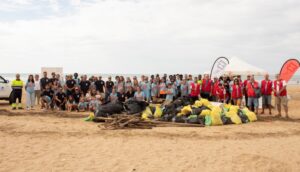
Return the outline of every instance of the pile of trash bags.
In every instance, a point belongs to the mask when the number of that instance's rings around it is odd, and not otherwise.
[[[129,99],[124,104],[117,102],[109,103],[105,105],[101,105],[95,112],[95,117],[106,117],[115,114],[119,114],[124,112],[129,115],[136,114],[141,114],[141,118],[144,120],[154,120],[152,119],[163,121],[183,123],[200,124],[208,126],[212,126],[234,124],[239,124],[253,122],[257,120],[256,114],[245,107],[241,107],[227,104],[214,105],[206,99],[201,99],[194,102],[187,97],[182,97],[184,98],[179,98],[167,105],[153,104],[149,104],[146,102],[133,99]]]

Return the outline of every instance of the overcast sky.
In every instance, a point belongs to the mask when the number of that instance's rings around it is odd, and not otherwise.
[[[64,72],[99,73],[199,73],[210,70],[213,62],[219,56],[231,57],[236,56],[250,63],[263,68],[272,73],[277,73],[286,59],[300,57],[300,0],[282,0],[278,1],[270,0],[165,0],[0,0],[0,73],[33,72],[40,72],[41,66],[64,67]]]

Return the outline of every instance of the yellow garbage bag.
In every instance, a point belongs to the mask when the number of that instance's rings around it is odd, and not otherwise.
[[[230,110],[231,106],[231,104],[226,104],[225,103],[224,108],[227,112]]]
[[[232,111],[237,114],[239,109],[239,106],[235,106],[233,105],[231,106],[229,111]]]
[[[142,113],[142,119],[145,120],[150,120],[148,119],[152,116],[152,112],[150,108],[150,107],[146,107],[146,108]]]
[[[203,110],[200,115],[201,116],[206,117],[204,116],[210,115],[211,111],[212,110],[205,109],[207,110]]]
[[[211,112],[210,115],[211,115],[212,125],[214,126],[219,125],[223,125],[222,119],[221,118],[221,114],[220,116],[221,112],[221,108],[219,107],[214,107]]]
[[[154,116],[154,118],[160,118],[162,116],[162,112],[163,113],[161,108],[160,105],[156,105]]]
[[[200,108],[198,107],[201,107],[203,105],[202,101],[198,100],[196,102],[195,100],[194,107]]]
[[[207,107],[208,106],[212,104],[206,99],[203,99],[203,98],[199,101],[203,104],[202,105]]]
[[[233,111],[228,111],[230,112],[225,112],[225,115],[231,119],[231,121],[235,124],[242,124],[242,122],[239,116],[238,115],[238,114]]]
[[[248,118],[250,122],[252,122],[257,121],[257,117],[255,113],[251,111],[247,108],[243,108],[245,109],[242,109],[242,111]]]
[[[181,109],[181,113],[185,115],[191,113],[192,111],[192,109],[190,105],[186,106],[185,106]]]

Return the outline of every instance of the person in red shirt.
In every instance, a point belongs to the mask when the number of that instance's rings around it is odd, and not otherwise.
[[[269,114],[271,115],[272,114],[271,110],[272,106],[271,108],[271,103],[272,95],[271,97],[272,91],[273,83],[269,78],[269,74],[266,74],[265,77],[265,79],[261,81],[261,85],[262,101],[262,105],[263,103],[262,109],[262,113],[260,114],[264,114],[265,107],[266,108],[270,109],[269,110]]]
[[[277,117],[281,117],[281,104],[284,108],[285,114],[286,114],[286,118],[289,118],[288,111],[288,106],[287,91],[286,86],[287,88],[287,84],[285,80],[280,79],[280,77],[277,73],[276,78],[275,82],[274,80],[274,85],[273,89],[275,97],[275,103],[277,107],[278,113]]]
[[[254,105],[254,109],[252,108],[251,109],[253,112],[254,110],[256,114],[258,114],[258,109],[259,105],[258,98],[256,94],[256,90],[259,90],[259,84],[256,80],[255,82],[255,79],[253,74],[250,78],[250,80],[247,84],[246,89],[248,97],[248,107],[252,107],[252,105]]]
[[[199,78],[195,77],[194,81],[190,82],[190,91],[191,89],[190,93],[190,97],[191,97],[193,101],[195,101],[199,99],[200,89],[200,84],[197,83],[198,79]]]
[[[226,90],[223,84],[221,83],[219,83],[218,86],[217,91],[216,89],[217,101],[221,103],[225,103],[228,96],[226,92]]]
[[[203,81],[202,79],[201,96],[202,98],[209,99],[209,101],[212,94],[213,83],[211,79],[210,81],[209,75],[207,73],[204,77]]]
[[[243,97],[242,92],[242,88],[240,84],[238,79],[234,79],[234,82],[232,86],[231,87],[231,97],[233,101],[234,105],[240,106],[241,105],[242,97]]]
[[[218,78],[215,77],[214,79],[212,93],[212,98],[211,96],[212,101],[217,101],[217,93],[216,93],[218,88],[219,82]]]

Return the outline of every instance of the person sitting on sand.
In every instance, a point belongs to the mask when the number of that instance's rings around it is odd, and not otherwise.
[[[88,102],[86,102],[84,97],[80,97],[80,101],[78,105],[78,111],[80,112],[84,112],[88,110]]]
[[[126,99],[133,98],[135,93],[133,89],[133,87],[128,87],[128,89],[126,93]]]
[[[126,99],[126,95],[123,89],[120,89],[119,92],[117,92],[118,101],[121,102],[123,102],[124,103]]]
[[[145,99],[144,92],[142,92],[140,87],[137,87],[137,90],[134,95],[134,98],[139,101],[144,101]]]
[[[63,92],[63,88],[61,86],[60,88],[59,86],[58,91],[55,96],[55,101],[54,99],[57,109],[60,110],[64,110],[62,111],[66,110],[66,106],[67,98],[66,94]]]
[[[113,87],[112,92],[109,96],[109,101],[112,102],[116,102],[118,100],[118,96],[115,88],[114,89]]]
[[[67,108],[68,112],[70,112],[74,110],[77,110],[77,105],[75,101],[75,100],[71,94],[68,98],[67,104]]]
[[[46,87],[45,85],[45,89],[42,93],[41,95],[42,99],[41,105],[42,103],[42,110],[44,107],[46,111],[47,110],[51,108],[53,108],[53,103],[54,93],[53,89],[52,91],[50,87],[47,83]]]
[[[94,111],[100,106],[101,102],[101,96],[100,95],[96,95],[94,98],[93,96],[89,103],[89,111],[93,111],[92,112]]]

